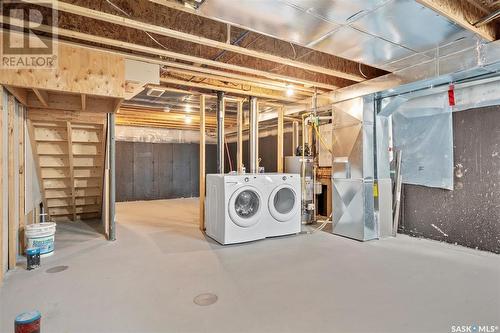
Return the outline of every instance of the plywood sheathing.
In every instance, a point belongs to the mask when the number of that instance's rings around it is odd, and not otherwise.
[[[108,96],[123,98],[125,86],[125,71],[124,58],[120,56],[112,54],[59,43],[55,43],[58,50],[58,65],[56,69],[52,70],[12,69],[0,68],[0,84],[8,85],[18,87],[52,90],[61,92],[82,93],[91,95]],[[7,38],[3,33],[1,38]]]
[[[416,0],[420,3],[444,16],[460,25],[464,28],[469,30],[477,34],[490,41],[496,41],[500,36],[500,24],[498,21],[494,21],[479,27],[475,27],[474,24],[490,13],[486,11],[476,2],[468,0]]]
[[[185,32],[219,41],[225,41],[227,32],[226,25],[222,23],[202,17],[188,13],[179,11],[144,0],[131,2],[129,1],[112,1],[118,6],[131,15],[130,18]],[[68,22],[72,22],[75,28],[80,27],[88,32],[99,33],[95,29],[102,30],[104,27],[103,22],[98,23],[90,21],[87,19],[79,22],[74,20],[71,16],[66,16],[70,19],[65,19],[66,14],[60,13],[60,21],[61,27],[65,26]],[[319,56],[328,58],[331,63],[328,68],[336,68],[337,65],[343,70],[344,68],[350,71],[354,74],[359,75],[359,68],[357,63],[315,51]],[[142,41],[135,40],[130,42],[146,43],[158,48],[159,46],[141,31],[134,33],[123,27],[115,27],[110,29],[106,28],[108,34],[114,31],[128,38],[140,38]],[[105,2],[96,3],[96,2],[91,3],[87,1],[66,1],[66,2],[86,7],[116,15],[125,15]],[[272,45],[267,46],[266,52],[271,54],[278,55],[289,53],[290,47],[289,43],[285,42],[279,43],[281,45],[274,45],[275,38],[267,37],[262,41],[273,41]],[[183,43],[175,42],[170,42],[166,37],[153,36],[167,46],[175,43],[182,46]],[[198,51],[194,44],[188,43],[189,52],[206,52],[207,47],[203,47]],[[211,49],[207,58],[213,58],[221,50],[217,50],[214,54]],[[249,66],[253,66],[246,61],[241,63]],[[363,72],[370,72],[369,68],[364,68]],[[236,38],[236,34],[230,37],[234,40]],[[257,43],[258,47],[262,46],[262,43]],[[256,46],[253,47],[258,50]],[[294,69],[300,71],[300,69]]]

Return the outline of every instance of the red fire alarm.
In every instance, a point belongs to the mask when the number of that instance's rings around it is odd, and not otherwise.
[[[452,84],[449,86],[448,95],[449,106],[455,106],[455,98],[454,85]]]

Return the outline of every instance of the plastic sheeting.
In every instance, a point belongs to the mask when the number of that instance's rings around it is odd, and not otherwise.
[[[453,190],[453,145],[452,116],[451,109],[445,106],[444,96],[437,98],[417,98],[401,105],[392,115],[393,123],[394,148],[402,151],[402,172],[403,183],[448,189]]]
[[[393,134],[394,148],[403,150],[402,161],[402,175],[404,183],[442,188],[452,190],[454,177],[453,154],[453,135],[452,112],[500,104],[500,76],[458,85],[454,88],[455,99],[455,106],[449,106],[447,86],[438,88],[415,92],[383,99],[381,114],[386,115],[393,115]]]

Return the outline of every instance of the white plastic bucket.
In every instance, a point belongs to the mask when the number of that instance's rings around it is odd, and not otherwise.
[[[37,224],[39,223],[34,224],[26,225],[25,230],[25,234],[27,242],[27,248],[40,248],[40,255],[44,257],[52,255],[54,251],[54,246],[56,227],[56,223],[50,222],[46,222]]]

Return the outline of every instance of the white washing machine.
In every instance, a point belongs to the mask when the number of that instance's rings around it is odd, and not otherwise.
[[[223,245],[252,241],[265,238],[267,237],[266,211],[267,189],[267,183],[266,176],[259,174],[243,174],[239,175],[223,174],[209,174],[206,178],[205,225],[207,235]]]
[[[268,219],[267,236],[269,237],[293,234],[301,232],[301,183],[299,174],[285,174],[277,173],[275,174],[266,174],[267,179],[267,207]]]

